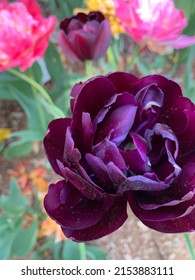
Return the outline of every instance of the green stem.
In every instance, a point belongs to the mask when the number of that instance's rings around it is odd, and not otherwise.
[[[39,102],[37,93],[35,87],[33,87],[32,83],[31,85],[32,91],[34,95],[34,99],[35,98],[37,99],[37,103],[36,101],[38,112],[39,112],[40,120],[41,123],[43,128],[46,128],[47,126],[47,125],[46,121],[44,117],[44,113],[41,106],[40,102]],[[30,79],[34,80],[34,74],[31,67],[30,69],[29,67],[27,74],[28,72],[28,76],[26,77],[32,78]]]
[[[191,243],[190,235],[188,233],[184,233],[184,237],[185,239],[186,245],[188,249],[192,260],[195,260],[195,254],[192,242]]]
[[[118,63],[116,57],[112,46],[110,46],[107,51],[107,55],[110,63],[111,63],[112,71],[117,71],[118,67]]]
[[[86,260],[87,259],[86,256],[86,247],[85,243],[79,243],[80,258],[82,260]]]
[[[85,67],[87,79],[92,77],[94,75],[93,71],[94,73],[93,68],[93,61],[91,60],[87,60],[85,63]]]
[[[41,94],[44,100],[52,107],[53,111],[53,115],[57,118],[63,118],[64,116],[63,112],[56,106],[47,92],[43,87],[34,80],[33,79],[18,71],[14,69],[9,69],[7,71],[23,80],[28,83]]]

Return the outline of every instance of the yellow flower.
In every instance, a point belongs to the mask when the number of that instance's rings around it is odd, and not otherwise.
[[[98,11],[102,12],[107,19],[109,19],[111,27],[111,30],[114,37],[117,38],[119,34],[124,32],[124,30],[120,24],[119,23],[119,19],[116,17],[114,5],[114,1],[112,0],[103,0],[105,1],[99,0],[85,0],[85,1],[87,8],[86,10],[80,9],[76,9],[75,8],[74,13],[83,12],[88,13],[92,11]]]
[[[0,128],[0,142],[2,142],[11,134],[11,130],[7,128]]]

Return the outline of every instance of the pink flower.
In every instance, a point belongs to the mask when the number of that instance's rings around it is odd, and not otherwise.
[[[173,1],[171,0],[115,0],[116,12],[117,17],[119,18],[123,27],[130,36],[134,39],[137,44],[141,44],[154,43],[161,46],[168,46],[177,49],[183,48],[191,45],[195,43],[195,36],[191,37],[184,35],[179,35],[187,25],[188,23],[183,11],[176,9]]]
[[[48,18],[44,18],[40,9],[38,5],[35,0],[17,0],[16,2],[10,3],[5,0],[0,0],[0,72],[13,67],[18,66],[22,72],[32,65],[37,59],[43,55],[48,45],[48,41],[52,33],[54,32],[56,24],[56,18],[53,16],[49,16]]]

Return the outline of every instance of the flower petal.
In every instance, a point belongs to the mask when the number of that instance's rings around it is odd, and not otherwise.
[[[54,169],[57,174],[61,175],[61,172],[57,163],[57,160],[63,162],[64,147],[66,132],[67,128],[70,124],[71,123],[71,119],[65,118],[67,119],[58,119],[54,120],[49,124],[48,129],[46,135],[44,139],[44,147],[49,161],[53,169]]]
[[[71,184],[64,181],[60,181],[55,184],[52,184],[49,186],[49,190],[44,200],[44,206],[49,216],[62,226],[72,229],[77,229],[81,230],[92,226],[96,224],[101,218],[104,213],[104,202],[100,200],[90,200],[83,195]]]
[[[73,230],[62,227],[63,233],[64,231],[65,236],[73,240],[73,241],[82,242],[93,240],[100,238],[113,232],[123,225],[127,218],[126,204],[126,200],[122,198],[113,198],[110,203],[108,199],[109,208],[105,210],[104,214],[99,222],[97,222],[94,226],[81,230]]]

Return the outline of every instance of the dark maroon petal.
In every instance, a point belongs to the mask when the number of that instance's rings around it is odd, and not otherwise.
[[[60,29],[64,30],[62,31],[66,33],[67,32],[67,28],[69,23],[71,20],[71,18],[66,18],[62,20],[60,24]]]
[[[96,116],[97,114],[116,93],[116,90],[112,83],[106,77],[102,76],[98,76],[93,78],[92,78],[87,81],[84,83],[77,99],[73,116],[73,125],[77,126],[76,125],[80,118],[81,118],[82,112],[88,112],[93,120]]]
[[[92,200],[95,199],[101,199],[103,196],[103,190],[98,186],[88,177],[88,180],[77,173],[73,171],[66,167],[65,168],[58,162],[61,172],[64,178],[66,178],[74,187],[80,191],[83,195]]]
[[[63,162],[64,147],[65,141],[66,131],[71,122],[71,119],[65,118],[67,119],[58,119],[54,120],[49,124],[48,129],[46,135],[44,139],[44,147],[49,161],[52,167],[55,171],[56,173],[61,175],[61,172],[58,166],[57,161],[58,160],[62,162]]]
[[[179,218],[158,222],[146,221],[142,221],[145,225],[151,228],[160,232],[167,233],[173,233],[190,232],[194,232],[195,230],[195,218],[194,220],[195,214],[195,207],[193,206],[187,210],[187,211],[185,215]]]
[[[195,206],[195,163],[191,163],[186,165],[182,170],[177,182],[165,190],[153,192],[139,192],[129,193],[129,203],[133,211],[137,217],[145,223],[154,222],[155,220],[155,223],[172,219],[177,219],[182,217]]]
[[[83,23],[77,19],[73,18],[71,19],[73,20],[70,20],[68,25],[66,29],[66,32],[67,34],[71,32],[72,31],[82,29],[83,25]]]
[[[77,98],[78,97],[81,90],[83,86],[83,84],[81,81],[80,83],[76,83],[73,87],[71,91],[70,95],[72,98],[70,101],[71,109],[72,114],[74,110],[74,106]]]
[[[138,103],[140,103],[140,104],[143,109],[143,110],[147,110],[151,108],[153,106],[161,107],[163,106],[164,98],[164,94],[161,89],[154,84],[152,84],[145,88],[141,89],[142,90],[138,92],[135,97]]]
[[[97,239],[109,234],[113,232],[119,228],[123,225],[127,218],[126,204],[126,200],[121,197],[122,198],[113,198],[113,200],[112,205],[108,199],[108,203],[110,206],[104,213],[102,216],[101,220],[94,225],[94,226],[81,230],[73,230],[62,227],[63,233],[64,231],[65,236],[73,240],[74,241],[83,242]],[[106,205],[106,200],[105,203]]]
[[[195,111],[185,111],[185,114],[187,118],[188,123],[187,124],[186,130],[181,134],[180,135],[179,137],[181,149],[184,151],[192,149],[194,146],[195,148]]]
[[[177,109],[176,109],[172,111],[171,111],[169,115],[164,121],[165,122],[168,124],[177,136],[179,138],[181,137],[177,134],[182,134],[186,130],[188,123],[188,119],[185,113],[186,112],[181,111]],[[179,126],[178,124],[179,122]]]
[[[161,75],[148,75],[150,76],[146,76],[138,80],[138,82],[134,84],[133,91],[132,93],[136,94],[138,92],[142,89],[150,85],[155,85],[163,92],[164,96],[164,106],[168,108],[171,108],[174,103],[175,99],[176,99],[180,96],[182,96],[182,92],[180,87],[177,83],[172,80],[165,77]]]
[[[88,153],[87,155],[86,153],[86,159],[89,165],[89,167],[92,171],[98,180],[101,184],[104,189],[109,189],[112,184],[112,183],[109,176],[107,168],[103,161],[102,162],[101,158],[100,158]]]
[[[101,12],[97,11],[93,12],[95,11],[93,11],[89,13],[88,18],[88,19],[93,20],[95,20],[99,22],[102,22],[105,18],[103,14]]]
[[[93,121],[94,132],[95,130],[96,132],[97,126],[97,125],[103,121],[107,114],[110,110],[111,109],[113,104],[115,103],[118,96],[117,94],[110,98],[110,99],[104,106],[97,114]]]
[[[92,147],[94,134],[93,126],[90,115],[91,114],[83,112],[82,117],[82,136],[85,141],[84,142],[86,148],[85,149],[86,151],[90,151]]]
[[[84,61],[88,59],[92,59],[92,46],[94,45],[96,36],[95,35],[95,34],[90,33],[83,30],[76,30],[69,33],[68,38],[70,43],[71,41],[72,50],[73,48],[74,52],[81,61]]]
[[[87,21],[88,17],[88,15],[84,13],[81,12],[72,17],[73,18],[74,18],[84,23]]]
[[[96,136],[96,142],[99,142],[104,139],[107,138],[109,139],[117,145],[118,145],[123,141],[124,141],[132,126],[133,125],[137,109],[137,107],[133,105],[124,105],[114,110],[112,113],[108,114],[107,118],[98,126]]]
[[[58,41],[59,45],[61,48],[66,57],[71,61],[75,62],[79,62],[80,60],[76,53],[75,52],[67,36],[64,32],[65,31],[60,30],[58,34]]]
[[[188,213],[194,208],[195,204],[195,197],[194,193],[190,193],[180,201],[175,201],[171,203],[167,204],[166,203],[164,207],[155,208],[151,206],[150,204],[147,210],[147,206],[143,204],[139,204],[139,201],[136,200],[136,193],[129,193],[128,196],[128,200],[131,208],[134,213],[143,223],[148,225],[150,228],[149,224],[153,225],[154,230],[155,224],[157,224],[156,226],[156,230],[158,230],[158,224],[165,223],[170,220],[174,221],[174,220],[182,217]],[[150,205],[151,207],[152,208],[150,211]]]
[[[82,135],[82,123],[81,125],[82,116],[83,112],[88,113],[89,113],[92,121],[93,121],[97,114],[104,106],[113,95],[115,95],[116,91],[114,87],[110,81],[106,78],[102,76],[98,76],[98,77],[93,78],[84,83],[77,98],[74,109],[72,121],[72,132],[77,148],[78,146],[82,150],[83,143],[84,139],[81,139],[80,135]]]
[[[116,166],[122,170],[124,170],[126,169],[126,165],[124,160],[119,151],[116,145],[110,141],[106,140],[104,140],[97,145],[93,147],[92,151],[95,155],[95,156],[100,158],[104,163],[105,164],[110,163],[108,162],[113,162]]]
[[[149,173],[149,177],[148,174],[131,176],[130,177],[126,177],[118,167],[111,162],[107,166],[109,174],[110,177],[113,183],[115,188],[117,191],[117,195],[121,195],[125,192],[130,191],[155,191],[167,189],[169,186],[163,182],[162,182],[157,178],[155,174]]]
[[[179,176],[177,182],[171,185],[168,189],[156,192],[141,192],[136,194],[136,200],[138,200],[141,207],[146,210],[148,209],[150,210],[159,208],[159,207],[176,205],[182,201],[187,201],[185,200],[190,199],[191,195],[195,192],[195,175],[194,177],[195,169],[195,163],[187,163],[182,169],[182,171]]]
[[[44,206],[49,216],[62,226],[67,227],[73,229],[84,229],[92,226],[96,224],[101,218],[104,213],[104,201],[100,200],[89,200],[84,196],[75,188],[71,184],[64,181],[60,181],[55,184],[50,184],[48,192],[44,200]]]
[[[121,72],[114,72],[112,73],[107,75],[107,77],[113,84],[115,86],[118,93],[125,92],[125,91],[131,93],[129,94],[133,94],[132,90],[134,87],[134,83],[140,80],[135,76],[129,73]]]
[[[109,46],[111,41],[111,35],[110,24],[109,20],[106,19],[101,22],[93,48],[93,53],[92,58],[95,60],[100,59],[98,58],[104,57]]]
[[[130,134],[132,138],[133,142],[132,144],[127,144],[124,151],[121,151],[121,153],[126,163],[130,170],[136,171],[149,172],[151,169],[151,165],[147,156],[147,148],[145,139],[140,136],[139,135],[132,132]]]

